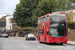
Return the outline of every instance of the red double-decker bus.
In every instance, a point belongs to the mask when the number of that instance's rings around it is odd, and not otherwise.
[[[50,43],[59,43],[61,46],[63,43],[67,43],[68,27],[67,22],[67,18],[65,14],[48,14],[43,16],[42,16],[38,18],[37,31],[37,39],[39,42]]]

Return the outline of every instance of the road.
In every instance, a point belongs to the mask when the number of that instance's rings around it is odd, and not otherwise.
[[[0,38],[0,50],[75,50],[75,46],[67,44],[60,45],[54,44],[46,44],[40,43],[37,41],[26,41],[25,39],[19,38]]]

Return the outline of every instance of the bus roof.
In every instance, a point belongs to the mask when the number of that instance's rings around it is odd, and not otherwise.
[[[50,13],[45,15],[44,15],[38,18],[38,19],[48,15],[50,15]]]
[[[55,13],[49,14],[51,13],[44,15],[38,18],[38,19],[48,15],[58,15],[56,14],[63,15],[67,15],[65,14]]]

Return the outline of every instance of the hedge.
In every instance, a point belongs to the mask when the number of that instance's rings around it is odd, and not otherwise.
[[[68,28],[73,29],[75,29],[75,22],[73,21],[68,21]]]
[[[37,31],[37,27],[33,29],[33,31]]]

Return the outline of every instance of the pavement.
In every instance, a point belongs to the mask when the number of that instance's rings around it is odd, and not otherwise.
[[[74,45],[75,47],[75,41],[67,41],[67,44],[72,45]],[[25,39],[25,37],[9,37],[12,38],[16,38]]]
[[[74,45],[75,47],[75,41],[68,41],[67,44]]]

